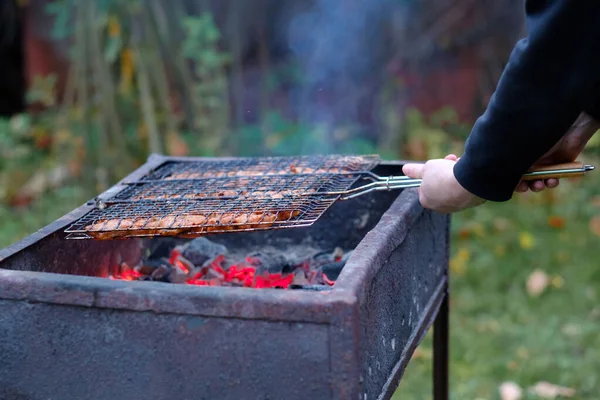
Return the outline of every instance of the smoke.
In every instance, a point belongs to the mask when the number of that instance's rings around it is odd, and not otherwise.
[[[321,126],[327,134],[342,126],[355,125],[372,119],[372,104],[383,70],[386,47],[384,36],[386,13],[395,0],[314,0],[308,9],[295,11],[287,27],[287,43],[295,61],[299,66],[303,82],[292,91],[293,101],[300,123]],[[305,140],[302,152],[309,151],[310,140]],[[331,143],[330,137],[324,142]]]

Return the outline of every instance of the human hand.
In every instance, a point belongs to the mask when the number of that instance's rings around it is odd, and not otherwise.
[[[534,167],[564,163],[575,161],[593,135],[600,127],[600,123],[585,113],[581,113],[578,118],[569,130],[554,147],[539,159],[534,165]],[[552,179],[529,181],[521,181],[514,191],[522,193],[531,190],[534,192],[539,192],[547,188],[555,188],[560,184],[558,179],[552,178]]]
[[[483,204],[486,201],[474,195],[463,188],[454,176],[454,166],[458,159],[455,155],[451,154],[442,159],[431,160],[423,164],[407,164],[403,166],[403,173],[407,176],[414,179],[423,179],[419,190],[419,201],[424,208],[430,209],[442,213],[451,213],[460,211]]]

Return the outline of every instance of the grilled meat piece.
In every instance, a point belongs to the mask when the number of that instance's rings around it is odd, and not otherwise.
[[[300,210],[284,210],[279,212],[259,211],[247,213],[239,212],[212,213],[207,215],[196,214],[174,215],[163,217],[152,217],[145,219],[136,219],[128,218],[101,220],[89,225],[85,228],[91,236],[101,239],[114,238],[132,235],[174,235],[200,233],[205,232],[245,230],[260,227],[271,227],[275,222],[288,220],[299,215]]]

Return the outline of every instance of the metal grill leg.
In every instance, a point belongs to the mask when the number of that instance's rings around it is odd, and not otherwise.
[[[447,291],[440,308],[434,324],[433,353],[433,396],[434,400],[449,400],[449,295]]]

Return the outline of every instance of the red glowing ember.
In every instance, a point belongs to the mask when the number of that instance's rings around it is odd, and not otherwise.
[[[223,286],[257,288],[275,288],[284,289],[314,285],[327,288],[334,285],[335,280],[328,277],[321,267],[329,262],[340,263],[344,255],[338,249],[324,261],[317,262],[315,258],[310,258],[280,271],[266,270],[263,265],[264,260],[258,257],[247,256],[243,261],[227,266],[226,256],[222,253],[208,258],[200,265],[195,265],[183,255],[180,247],[175,247],[170,253],[168,258],[141,263],[133,269],[124,263],[117,274],[108,277],[114,279],[131,281],[136,280],[148,280],[175,283],[180,283],[198,286]],[[195,253],[196,258],[199,253]]]

